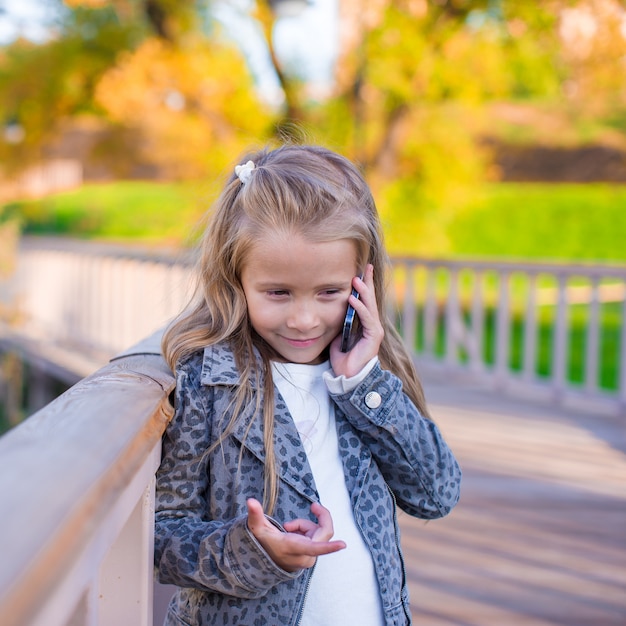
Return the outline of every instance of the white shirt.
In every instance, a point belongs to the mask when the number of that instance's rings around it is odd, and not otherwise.
[[[324,372],[331,372],[327,362],[319,365],[307,365],[288,363],[272,363],[274,382],[286,403],[297,427],[311,467],[321,504],[331,512],[335,533],[333,538],[345,541],[347,548],[334,553],[318,557],[308,590],[300,626],[344,626],[349,623],[364,626],[381,626],[384,622],[380,594],[370,553],[356,524],[344,476],[344,472],[339,453],[334,410],[325,381],[330,375],[322,376]]]

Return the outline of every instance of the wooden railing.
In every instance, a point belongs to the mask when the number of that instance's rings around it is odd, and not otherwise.
[[[158,335],[134,348],[82,381],[0,439],[0,555],[0,622],[5,626],[83,626],[99,624],[110,626],[152,626],[154,490],[154,475],[160,459],[160,439],[172,411],[168,398],[175,381],[159,353]]]
[[[420,370],[442,372],[449,378],[461,377],[502,392],[530,394],[549,403],[575,404],[610,413],[626,413],[626,266],[590,264],[566,265],[465,260],[453,261],[413,258],[394,259],[393,281],[397,298],[393,311],[407,344],[412,347]],[[192,272],[190,259],[75,242],[51,240],[25,240],[20,249],[18,269],[11,284],[0,285],[0,305],[7,300],[14,309],[14,329],[22,336],[32,337],[74,354],[94,354],[101,362],[163,326],[188,301]]]
[[[626,415],[626,266],[464,261],[405,258],[394,260],[394,278],[400,313],[399,325],[405,341],[415,349],[416,359],[422,368],[438,370],[448,376],[458,375],[496,390],[522,394],[553,403],[581,406],[604,412]]]
[[[11,280],[0,285],[0,304],[4,301],[4,309],[11,309],[16,331],[22,335],[76,352],[92,354],[104,361],[160,328],[183,307],[189,296],[191,274],[188,257],[100,244],[68,240],[27,238],[20,244],[16,270]]]
[[[159,332],[116,358],[0,438],[0,615],[3,626],[119,625],[148,626],[152,623],[152,549],[154,472],[159,463],[160,439],[172,410],[167,400],[175,382],[159,353]],[[466,378],[509,392],[532,389],[554,403],[583,399],[622,416],[626,405],[625,306],[626,268],[617,266],[573,266],[397,259],[393,276],[398,302],[398,323],[408,344],[414,347],[418,368]],[[15,281],[3,284],[0,302],[13,312],[3,322],[8,331],[64,348],[109,355],[163,324],[188,298],[189,264],[162,258],[70,244],[27,242],[22,245]],[[568,365],[576,348],[570,340],[573,319],[583,313],[582,381],[573,383]],[[606,353],[613,350],[615,385],[604,389],[600,377]],[[553,355],[548,371],[542,373],[538,354],[547,347],[539,335],[546,330],[546,315],[549,321],[548,352]],[[607,306],[615,319],[607,323]]]

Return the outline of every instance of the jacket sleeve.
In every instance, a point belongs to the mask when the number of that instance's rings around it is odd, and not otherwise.
[[[208,520],[209,478],[209,458],[211,409],[209,396],[210,392],[199,384],[199,366],[193,367],[186,363],[177,372],[175,413],[163,437],[161,463],[156,475],[155,533],[155,563],[157,578],[160,582],[212,591],[242,598],[258,598],[266,594],[270,588],[281,582],[295,578],[302,572],[290,573],[276,565],[248,529],[246,512],[231,520]]]
[[[421,415],[415,406],[403,392],[400,379],[377,363],[360,383],[353,390],[340,394],[331,394],[334,401],[371,452],[394,496],[399,507],[410,515],[425,519],[434,519],[447,515],[458,501],[460,494],[461,470],[453,454],[447,445],[435,423]]]

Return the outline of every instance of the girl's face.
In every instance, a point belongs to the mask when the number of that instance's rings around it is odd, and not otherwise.
[[[357,251],[354,243],[348,239],[319,243],[310,242],[298,235],[277,235],[263,238],[256,243],[248,255],[241,275],[242,285],[247,301],[248,314],[253,328],[274,350],[279,358],[287,362],[306,364],[317,364],[324,361],[326,348],[341,331],[351,289],[352,278],[357,274]]]

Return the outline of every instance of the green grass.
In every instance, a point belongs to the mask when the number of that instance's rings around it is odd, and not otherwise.
[[[619,361],[620,355],[621,303],[609,303],[602,306],[600,322],[600,343],[599,347],[597,385],[608,392],[618,390]],[[567,381],[575,386],[585,384],[585,365],[586,327],[588,308],[583,305],[571,307],[570,311],[568,340],[568,361],[566,375]],[[536,357],[533,372],[539,379],[550,377],[553,371],[554,359],[552,348],[555,312],[555,306],[543,306],[540,310],[537,322],[537,332]],[[514,315],[510,322],[509,367],[512,371],[520,372],[523,368],[524,321],[522,315]],[[485,313],[482,352],[483,362],[490,367],[495,364],[495,309],[487,309]],[[437,321],[434,350],[436,357],[444,358],[445,353],[446,332],[443,316],[439,315]],[[416,336],[417,351],[421,352],[424,348],[423,310],[419,310]],[[467,362],[467,355],[461,350],[458,357],[461,362]],[[467,313],[464,318],[469,319]]]
[[[16,201],[4,206],[4,213],[17,215],[21,222],[23,232],[27,234],[57,235],[106,240],[151,242],[181,244],[187,242],[199,220],[211,201],[205,183],[156,183],[137,181],[123,181],[107,184],[87,184],[75,190],[54,194],[41,199]]]
[[[508,183],[488,185],[479,197],[470,200],[463,211],[450,227],[449,234],[454,255],[487,255],[533,259],[626,261],[626,247],[623,236],[626,232],[626,185],[592,184],[527,184]]]
[[[523,184],[502,183],[488,185],[476,196],[468,199],[465,207],[448,228],[446,235],[450,242],[452,255],[490,256],[535,259],[626,261],[624,238],[626,231],[626,186],[603,184]],[[0,213],[13,213],[21,216],[24,232],[35,234],[52,234],[103,239],[160,242],[185,244],[214,196],[215,189],[204,183],[161,183],[121,181],[107,184],[89,184],[73,191],[56,194],[40,200],[27,200],[14,202],[0,209]],[[435,228],[442,228],[435,213],[432,218]]]

